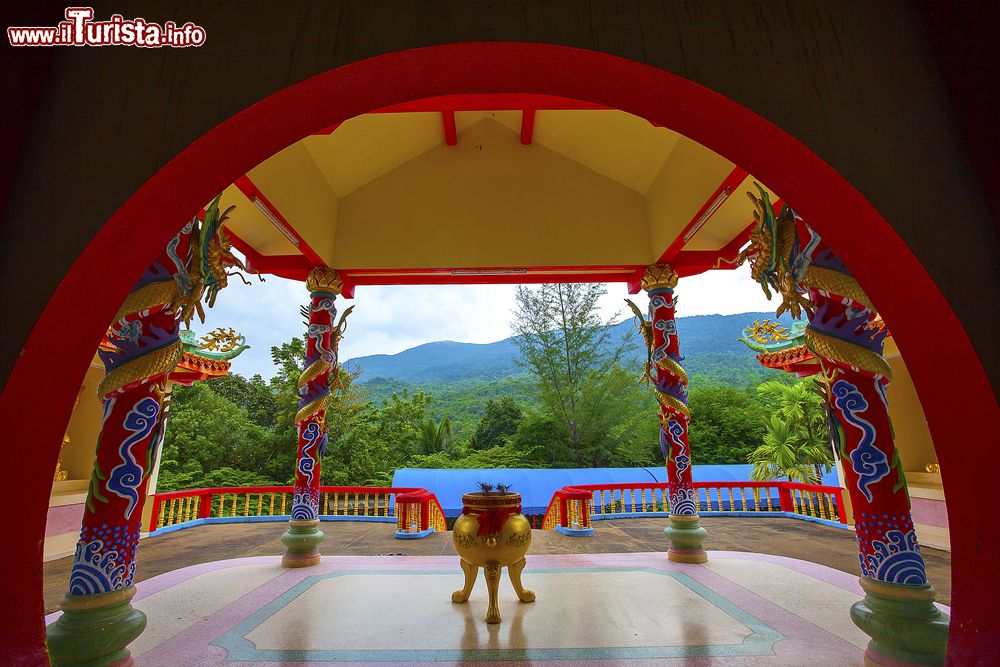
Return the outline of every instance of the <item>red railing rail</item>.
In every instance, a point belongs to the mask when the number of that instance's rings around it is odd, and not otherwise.
[[[151,499],[152,505],[150,527],[152,531],[200,519],[221,518],[239,518],[286,516],[290,514],[293,486],[251,486],[247,487],[220,487],[195,489],[154,494]],[[437,530],[444,530],[444,512],[436,496],[424,489],[408,487],[320,486],[320,516],[357,516],[361,520],[372,517],[395,517],[398,522],[399,496],[410,493],[411,504],[427,508],[422,510],[427,520],[421,522],[423,531],[432,526]]]
[[[845,524],[850,522],[841,487],[807,484],[783,481],[749,481],[719,482],[694,482],[700,512],[704,513],[761,512],[785,512],[790,514],[827,520]],[[543,520],[542,529],[552,529],[557,525],[568,528],[576,516],[584,517],[579,523],[586,528],[592,515],[607,516],[626,514],[661,513],[669,512],[668,484],[663,482],[586,484],[563,487],[554,493]]]

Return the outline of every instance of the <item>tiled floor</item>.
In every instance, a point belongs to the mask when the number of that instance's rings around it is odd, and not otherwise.
[[[669,563],[662,553],[529,555],[523,583],[537,593],[536,603],[519,603],[506,577],[501,584],[501,625],[485,625],[486,592],[482,574],[467,605],[452,604],[451,592],[462,585],[456,556],[326,557],[318,567],[294,570],[281,569],[278,557],[264,556],[195,565],[139,582],[135,605],[149,616],[147,631],[131,646],[140,666],[360,663],[375,664],[521,663],[597,664],[860,665],[867,637],[852,625],[847,610],[862,595],[856,577],[821,565],[778,556],[733,552],[712,552],[706,565]]]

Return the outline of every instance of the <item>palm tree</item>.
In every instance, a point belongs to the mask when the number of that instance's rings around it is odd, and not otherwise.
[[[786,478],[790,481],[818,484],[822,481],[821,467],[831,467],[832,461],[823,442],[819,447],[805,438],[804,429],[795,429],[782,419],[779,414],[773,414],[765,424],[765,432],[762,444],[749,455],[749,462],[754,465],[751,476],[754,481],[765,481],[777,478]]]
[[[413,443],[417,451],[424,455],[428,455],[444,451],[451,448],[452,432],[448,417],[437,423],[433,418],[427,418],[422,422],[413,437]]]
[[[826,422],[821,400],[805,380],[790,385],[779,381],[768,381],[758,386],[757,393],[769,403],[776,406],[773,415],[765,423],[764,443],[751,454],[749,462],[755,465],[752,475],[753,480],[762,481],[779,477],[786,477],[792,481],[821,484],[824,471],[832,467],[833,461],[826,431]]]

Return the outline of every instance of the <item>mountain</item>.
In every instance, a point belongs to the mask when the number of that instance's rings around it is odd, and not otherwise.
[[[374,355],[354,358],[343,363],[349,371],[361,370],[360,383],[390,379],[399,384],[421,385],[470,381],[494,382],[524,374],[525,370],[517,364],[519,353],[515,338],[511,337],[494,343],[478,344],[441,341],[424,344],[393,355]],[[722,381],[742,385],[750,377],[762,378],[769,373],[756,362],[752,352],[738,339],[747,325],[758,319],[774,318],[774,314],[757,312],[732,315],[707,315],[677,318],[681,352],[685,359],[683,363],[690,375],[707,375]],[[612,325],[612,340],[627,338],[636,342],[629,351],[627,362],[637,366],[645,361],[646,353],[641,348],[641,339],[631,319]],[[785,315],[780,321],[787,326],[791,320]]]

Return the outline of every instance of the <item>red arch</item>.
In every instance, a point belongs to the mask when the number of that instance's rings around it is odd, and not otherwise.
[[[556,46],[519,43],[464,43],[396,52],[337,68],[275,93],[210,130],[156,173],[116,212],[78,258],[39,318],[0,398],[0,419],[10,444],[2,488],[24,500],[26,510],[8,517],[7,531],[17,539],[4,551],[13,575],[5,578],[10,621],[0,626],[0,657],[24,658],[24,650],[42,651],[41,547],[51,475],[74,394],[103,331],[137,275],[189,215],[254,166],[304,136],[368,111],[421,98],[461,93],[535,93],[562,96],[625,110],[684,134],[734,161],[782,194],[842,255],[889,322],[924,404],[948,488],[953,550],[954,606],[949,656],[961,664],[984,652],[999,632],[988,582],[996,580],[989,556],[1000,549],[997,533],[984,530],[967,508],[986,505],[980,472],[1000,468],[997,448],[969,448],[984,433],[1000,433],[1000,411],[985,373],[961,324],[929,275],[892,228],[857,190],[803,144],[748,109],[695,83],[652,67],[601,53]],[[31,445],[49,442],[43,452]]]

